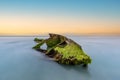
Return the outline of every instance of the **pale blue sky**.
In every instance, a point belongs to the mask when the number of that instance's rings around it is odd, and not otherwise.
[[[98,16],[115,17],[120,17],[120,0],[0,0],[0,11],[3,12],[15,13],[19,12],[24,13],[34,13],[38,14],[42,12],[42,13],[50,15],[54,15],[58,13],[67,14],[71,15],[70,14],[74,16],[74,15],[76,16],[80,16],[80,14],[93,15]]]
[[[4,20],[2,21],[4,22],[0,23],[0,27],[2,31],[6,31],[6,28],[11,26],[11,28],[15,28],[17,29],[18,27],[16,24],[23,24],[22,23],[24,24],[20,26],[29,27],[29,26],[27,22],[31,22],[32,24],[30,25],[34,25],[35,23],[31,21],[26,20],[26,15],[28,19],[28,17],[33,17],[29,19],[32,19],[39,22],[41,21],[35,18],[46,18],[45,22],[46,20],[46,25],[49,21],[53,21],[53,25],[55,21],[51,18],[55,18],[57,21],[57,22],[54,28],[59,28],[58,25],[65,27],[63,20],[65,20],[69,22],[67,22],[65,23],[67,26],[66,27],[76,28],[85,30],[87,30],[82,28],[85,27],[84,24],[80,24],[78,23],[97,23],[95,24],[91,24],[90,27],[92,28],[93,25],[95,30],[95,25],[99,29],[103,29],[105,26],[105,30],[110,27],[116,27],[113,29],[118,30],[116,33],[118,33],[120,28],[119,22],[120,20],[120,0],[0,0],[0,21]],[[69,31],[70,30],[66,31],[66,32],[71,33],[79,33],[79,31],[76,31],[76,29],[72,31],[72,29]],[[76,23],[77,27],[73,25],[72,27],[70,23],[70,22]],[[41,24],[43,28],[44,27],[46,28],[49,26]],[[56,32],[53,30],[49,30],[45,33],[50,32]],[[41,26],[35,26],[37,27],[35,28],[41,28]],[[13,22],[16,21],[18,22],[15,24],[14,24]],[[12,29],[7,32],[11,33]],[[31,33],[36,33],[34,32],[28,32],[28,34]],[[4,34],[6,32],[1,32],[1,34]],[[19,17],[24,17],[21,19],[19,18]],[[25,20],[23,23],[22,20],[22,19]],[[20,23],[18,23],[20,19],[21,21]],[[100,31],[98,30],[98,32],[104,32],[102,31]],[[111,34],[113,32],[111,31],[110,31]],[[89,32],[91,33],[93,32],[91,31]],[[92,33],[97,33],[97,32],[94,32]],[[94,20],[91,22],[89,21]],[[97,21],[98,22],[93,22],[95,21]],[[37,30],[36,32],[39,33]],[[60,19],[61,21],[61,22],[59,21]],[[18,33],[23,33],[21,32],[20,32]],[[82,22],[79,21],[84,21]],[[110,22],[111,24],[108,23]],[[100,24],[97,26],[96,25]],[[84,20],[85,18],[85,22]],[[67,20],[71,20],[69,21]],[[9,21],[13,21],[11,22]],[[37,24],[39,24],[38,22]],[[103,27],[102,25],[103,23]],[[65,29],[67,30],[67,28]],[[112,28],[110,29],[112,30]],[[116,31],[112,31],[114,32]],[[41,32],[43,33],[45,32]],[[17,18],[19,19],[16,19]],[[111,23],[112,22],[114,23]],[[111,26],[112,25],[114,26]]]

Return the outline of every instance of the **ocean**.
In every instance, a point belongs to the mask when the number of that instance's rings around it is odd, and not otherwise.
[[[67,36],[82,46],[83,50],[92,58],[92,63],[88,65],[88,68],[83,68],[82,66],[78,65],[74,66],[66,65],[62,65],[50,60],[49,57],[45,56],[44,54],[34,50],[32,48],[36,43],[33,41],[35,37],[0,37],[0,80],[120,80],[120,36]],[[38,37],[41,38],[48,38],[46,37]]]

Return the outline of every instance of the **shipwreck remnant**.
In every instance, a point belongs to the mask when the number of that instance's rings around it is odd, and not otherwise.
[[[81,46],[72,40],[67,38],[67,37],[57,34],[49,34],[50,37],[47,39],[41,39],[35,38],[34,41],[38,43],[38,44],[33,47],[33,49],[34,49],[41,52],[45,53],[45,55],[50,56],[48,57],[53,58],[53,60],[59,63],[64,64],[78,65],[81,64],[84,66],[87,66],[87,64],[91,63],[91,59],[83,50]],[[45,44],[47,45],[47,49],[41,49],[41,47],[44,43]]]

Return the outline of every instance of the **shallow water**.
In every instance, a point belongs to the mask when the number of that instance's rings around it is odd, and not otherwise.
[[[92,60],[92,64],[89,65],[88,68],[84,68],[80,66],[70,66],[57,64],[57,63],[50,60],[49,59],[48,57],[43,54],[32,49],[32,48],[36,43],[33,41],[34,37],[0,37],[0,80],[120,80],[120,37],[106,37],[100,36],[102,37],[94,36],[80,36],[76,37],[69,37],[81,45],[84,50],[87,54],[91,56]]]

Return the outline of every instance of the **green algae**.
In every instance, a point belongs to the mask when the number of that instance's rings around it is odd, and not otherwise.
[[[74,44],[75,43],[71,43],[69,44],[64,47],[57,47],[56,46],[55,51],[57,51],[63,55],[63,57],[61,58],[65,59],[69,59],[71,57],[75,58],[77,61],[81,61],[81,63],[85,63],[86,64],[91,63],[91,60],[89,56],[84,53],[82,49],[78,48],[80,47]]]
[[[49,34],[50,36],[50,38],[46,39],[41,39],[35,38],[34,41],[36,41],[38,44],[36,46],[32,47],[37,50],[40,50],[41,52],[44,51],[45,54],[52,58],[54,58],[55,61],[62,64],[71,64],[76,65],[81,64],[86,65],[91,63],[91,59],[83,50],[80,45],[79,45],[75,42],[73,40],[69,39],[64,36],[56,34]],[[47,46],[47,50],[42,50],[40,47],[44,44],[45,42]]]

